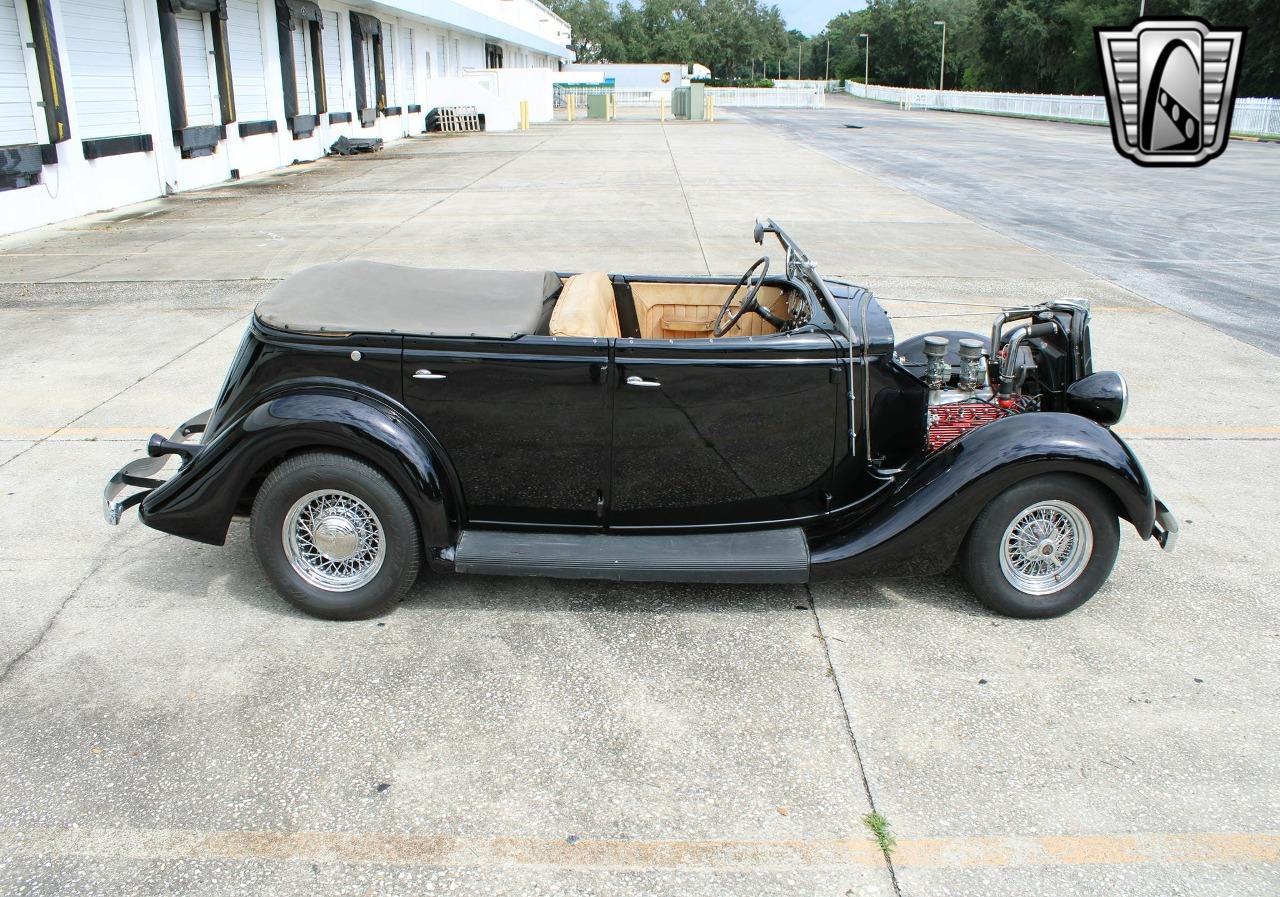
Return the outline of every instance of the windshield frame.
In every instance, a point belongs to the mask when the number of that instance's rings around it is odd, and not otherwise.
[[[786,252],[786,272],[788,279],[801,280],[809,284],[825,306],[828,315],[852,346],[854,340],[851,323],[817,271],[817,266],[799,246],[772,218],[762,222],[757,218],[754,233],[755,242],[762,246],[765,233],[773,233]]]

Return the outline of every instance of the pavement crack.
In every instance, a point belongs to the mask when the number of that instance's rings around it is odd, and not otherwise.
[[[838,674],[835,669],[830,652],[828,638],[824,630],[816,606],[816,600],[810,584],[806,583],[805,587],[809,608],[831,680],[834,686],[848,736],[870,811],[875,814],[879,812],[871,788],[857,738]],[[888,851],[883,851],[884,860],[893,890],[897,897],[901,897],[902,893],[892,857]]]
[[[0,670],[0,685],[4,684],[15,669],[42,644],[47,636],[57,623],[63,612],[86,584],[93,577],[109,562],[120,558],[136,549],[159,541],[164,535],[157,535],[136,545],[121,549],[112,542],[103,548],[89,570],[75,585],[62,600],[30,644],[20,652]]]
[[[692,209],[679,167],[676,162],[666,126],[662,123],[661,127],[664,139],[671,161],[678,185],[681,191],[682,196],[700,252],[702,256],[706,273],[711,275],[711,270]]]
[[[87,416],[177,361],[219,336],[227,330],[239,323],[247,316],[238,313],[235,319],[215,331],[136,379],[49,433],[33,442],[26,448],[0,464],[0,470],[27,453],[57,436]]]

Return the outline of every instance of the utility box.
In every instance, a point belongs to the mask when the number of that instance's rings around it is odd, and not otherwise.
[[[589,119],[607,119],[607,113],[609,97],[604,94],[592,94],[587,96],[587,115]]]
[[[672,114],[675,119],[682,119],[687,120],[689,117],[689,99],[690,89],[687,87],[681,87],[673,90],[672,95]]]
[[[689,93],[689,119],[695,121],[705,121],[706,85],[696,81],[691,83],[688,89]]]
[[[705,119],[705,85],[697,82],[687,87],[676,88],[672,94],[672,116],[678,119],[699,121]]]

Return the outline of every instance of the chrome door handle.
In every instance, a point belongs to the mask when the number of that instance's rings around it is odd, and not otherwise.
[[[633,375],[627,377],[625,382],[627,386],[646,388],[657,388],[661,387],[661,382],[654,380],[649,380],[642,377]]]
[[[412,375],[414,379],[425,380],[441,380],[446,379],[447,375],[434,373],[427,369],[419,369]]]

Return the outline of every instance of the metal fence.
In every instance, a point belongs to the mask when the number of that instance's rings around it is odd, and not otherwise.
[[[784,88],[706,88],[716,107],[795,108],[823,108],[826,96],[820,87]],[[585,110],[588,97],[594,95],[613,95],[616,107],[643,107],[657,109],[661,100],[669,110],[672,105],[672,89],[645,89],[617,88],[601,85],[554,85],[554,101],[556,108],[566,108],[568,96],[574,96],[575,106]]]
[[[1106,98],[1098,96],[1049,95],[897,88],[850,81],[845,83],[845,91],[851,95],[895,104],[907,109],[933,109],[962,112],[972,112],[1104,124],[1109,121]],[[1242,98],[1235,101],[1231,132],[1249,135],[1280,135],[1280,99],[1264,98]]]

